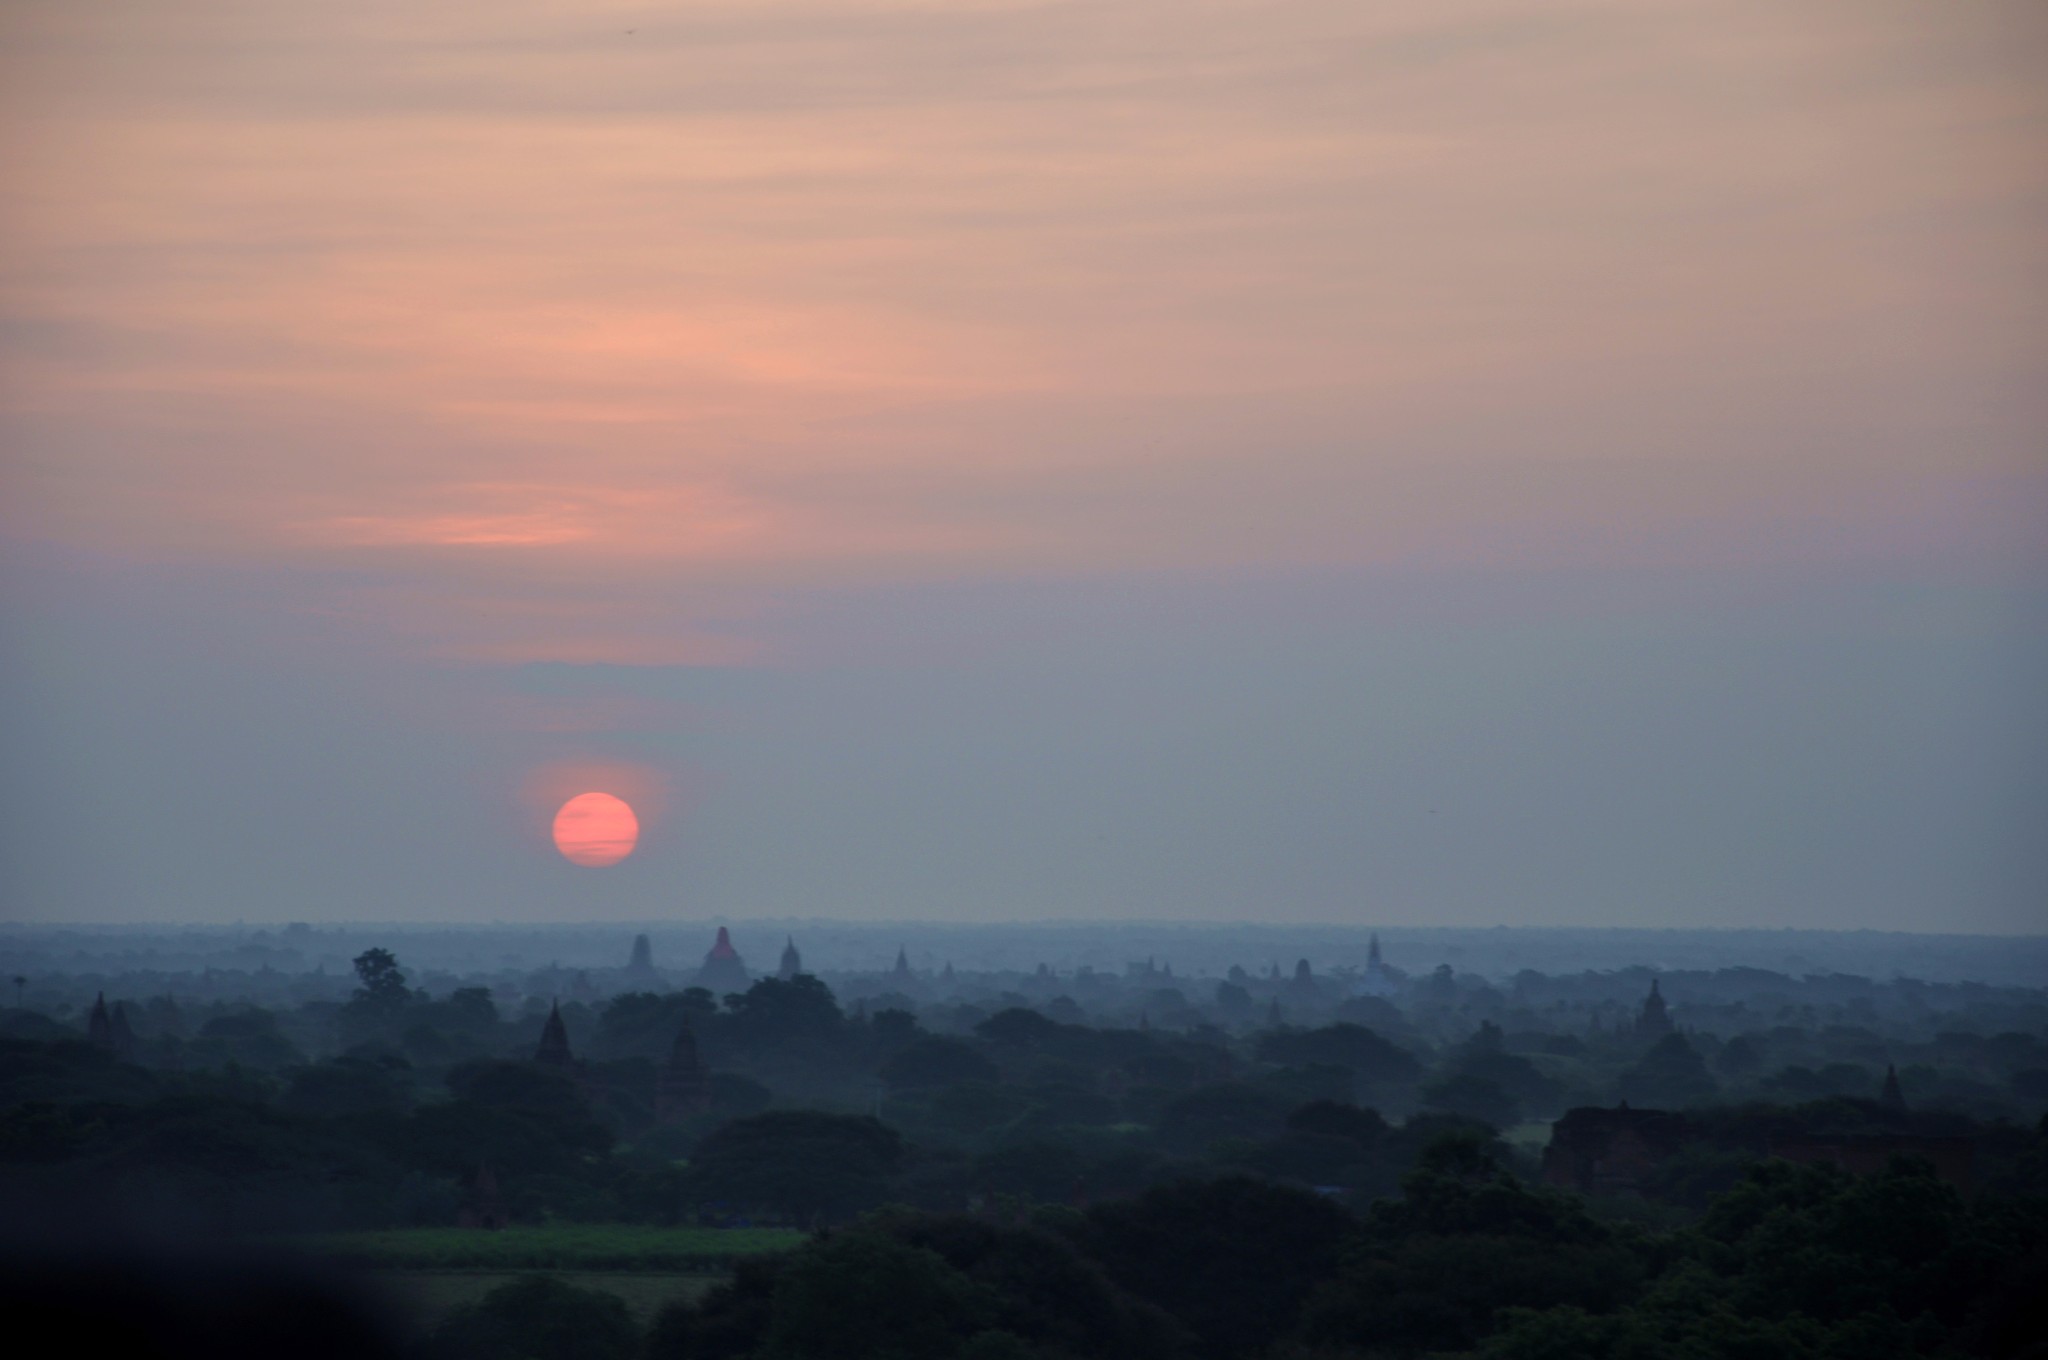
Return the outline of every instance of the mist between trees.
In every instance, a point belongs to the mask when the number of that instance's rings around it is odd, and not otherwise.
[[[0,1029],[0,1175],[19,1231],[59,1221],[99,1224],[109,1237],[275,1243],[388,1268],[709,1271],[727,1283],[646,1316],[562,1283],[507,1285],[404,1342],[452,1355],[502,1354],[507,1335],[578,1337],[573,1354],[940,1356],[1735,1355],[2029,1354],[2024,1307],[2048,1247],[2048,993],[2039,988],[1729,967],[1474,975],[1369,938],[1362,958],[1256,960],[1192,977],[1158,954],[1111,967],[969,969],[899,951],[872,969],[809,971],[799,938],[706,938],[707,953],[675,963],[627,934],[608,967],[522,966],[485,946],[469,970],[414,970],[396,948],[363,947],[343,972],[234,971],[17,974]]]

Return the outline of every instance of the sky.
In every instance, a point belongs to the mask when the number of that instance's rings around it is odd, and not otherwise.
[[[2048,9],[2020,3],[1124,0],[1077,3],[368,3],[12,1],[0,13],[0,917],[12,920],[1148,919],[1434,925],[1758,926],[2040,933],[2048,920]],[[594,788],[629,800],[642,834],[624,863],[580,869],[548,842],[561,801]]]

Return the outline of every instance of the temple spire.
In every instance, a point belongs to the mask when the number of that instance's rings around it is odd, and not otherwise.
[[[697,985],[704,987],[716,994],[738,992],[746,989],[751,979],[743,959],[732,943],[728,927],[719,926],[713,946],[706,955],[697,976]]]
[[[680,1027],[667,1060],[658,1070],[655,1109],[657,1123],[674,1124],[702,1112],[709,1106],[708,1075],[700,1059],[692,1027],[686,1017]]]
[[[653,964],[651,940],[645,932],[637,934],[634,938],[625,975],[630,984],[644,988],[659,985],[659,976]]]
[[[536,1063],[553,1067],[573,1068],[575,1063],[569,1044],[566,1027],[560,1014],[558,1003],[553,1003],[533,1059]]]
[[[1636,1030],[1639,1035],[1650,1037],[1660,1037],[1673,1031],[1674,1027],[1665,1002],[1662,998],[1658,980],[1653,977],[1649,994],[1643,1004],[1636,1022]]]

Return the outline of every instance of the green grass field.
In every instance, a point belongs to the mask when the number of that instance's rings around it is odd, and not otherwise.
[[[488,1292],[527,1273],[516,1271],[454,1271],[399,1269],[375,1269],[364,1272],[376,1290],[390,1301],[419,1333],[430,1331],[457,1309],[480,1301]],[[694,1302],[721,1280],[722,1276],[663,1273],[550,1271],[552,1275],[571,1285],[607,1292],[622,1299],[639,1324],[647,1326],[662,1307],[673,1301]]]
[[[459,1228],[424,1228],[341,1233],[294,1239],[294,1245],[312,1255],[347,1264],[399,1271],[693,1272],[715,1274],[729,1269],[737,1259],[794,1249],[806,1236],[795,1229],[661,1228],[656,1226],[588,1224],[512,1227],[496,1232]]]

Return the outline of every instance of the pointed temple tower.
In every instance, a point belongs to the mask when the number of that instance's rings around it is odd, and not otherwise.
[[[1894,1065],[1888,1064],[1886,1073],[1879,1098],[1879,1104],[1888,1111],[1903,1112],[1906,1108],[1902,1090]]]
[[[663,979],[653,964],[651,942],[645,932],[635,935],[629,961],[619,979],[624,987],[631,990],[648,991],[663,990]]]
[[[127,1018],[124,1005],[118,1001],[109,1011],[102,992],[97,996],[88,1021],[88,1041],[92,1046],[124,1060],[132,1058],[139,1044]]]
[[[898,955],[890,974],[891,978],[898,982],[907,982],[913,979],[913,973],[907,958],[907,951],[900,945]]]
[[[552,1005],[541,1035],[533,1060],[538,1065],[573,1077],[578,1067],[570,1048],[565,1026],[557,1003]]]
[[[658,1071],[655,1107],[656,1123],[667,1125],[678,1123],[709,1108],[708,1075],[699,1056],[692,1028],[685,1019],[676,1037],[669,1056]]]
[[[1366,965],[1362,976],[1354,986],[1354,992],[1360,995],[1377,996],[1387,996],[1396,991],[1396,977],[1386,966],[1377,932],[1370,935]]]
[[[717,994],[745,991],[751,979],[743,960],[732,944],[728,929],[720,926],[713,947],[708,951],[697,977],[697,984]]]
[[[1661,995],[1658,980],[1653,978],[1650,992],[1643,1004],[1635,1025],[1636,1035],[1649,1038],[1658,1038],[1673,1032],[1674,1026],[1669,1016],[1666,1004]]]
[[[111,1052],[114,1046],[111,1020],[103,992],[97,995],[88,1020],[88,1041],[93,1047]]]
[[[786,946],[782,952],[778,968],[778,977],[786,981],[803,972],[801,956],[791,937],[786,937]]]
[[[552,1005],[532,1061],[544,1070],[556,1072],[570,1080],[585,1098],[591,1100],[603,1099],[606,1083],[573,1055],[558,1004]]]

